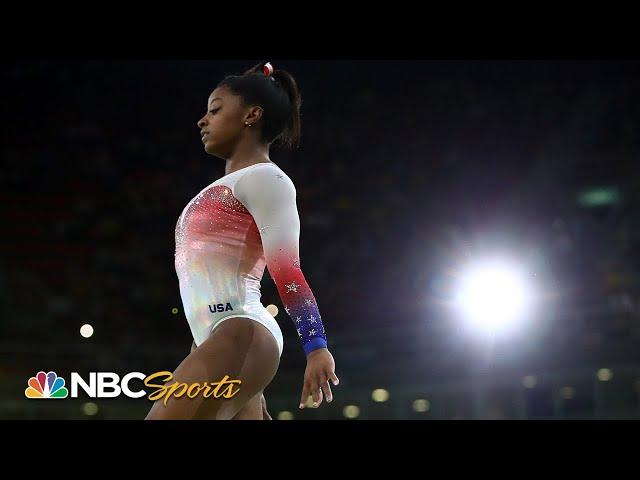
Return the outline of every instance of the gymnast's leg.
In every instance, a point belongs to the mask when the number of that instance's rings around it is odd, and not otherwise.
[[[227,374],[230,380],[242,380],[238,392],[231,399],[210,397],[205,399],[202,394],[191,399],[185,395],[180,398],[171,397],[165,406],[162,399],[157,399],[145,419],[232,419],[242,412],[239,418],[255,416],[257,420],[264,417],[262,400],[262,393],[272,380],[278,369],[280,356],[277,342],[269,330],[258,322],[244,317],[235,317],[226,320],[214,330],[210,337],[187,356],[174,373],[174,379],[166,384],[168,386],[176,382],[191,383],[218,382]]]

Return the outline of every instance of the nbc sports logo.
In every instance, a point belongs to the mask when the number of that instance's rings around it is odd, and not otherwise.
[[[65,385],[65,380],[52,371],[46,373],[43,371],[39,371],[35,377],[31,377],[28,381],[28,388],[25,389],[25,397],[32,399],[48,399],[46,398],[63,399],[68,397],[68,391]]]
[[[206,398],[232,398],[238,391],[242,380],[231,380],[227,374],[218,382],[187,383],[177,382],[167,385],[173,378],[173,374],[168,371],[162,371],[149,375],[139,372],[129,372],[121,378],[116,372],[89,372],[89,381],[87,382],[76,372],[70,372],[70,392],[65,386],[65,380],[52,371],[47,373],[41,371],[28,380],[28,386],[25,390],[25,396],[30,399],[56,398],[54,399],[78,398],[78,390],[83,390],[90,398],[114,398],[123,394],[130,398],[141,398],[148,394],[145,390],[132,391],[129,386],[129,382],[134,379],[142,380],[144,385],[156,389],[147,397],[153,401],[163,397],[165,405],[171,396],[179,398],[185,395],[189,398],[194,398],[201,394]],[[153,383],[157,378],[162,383]]]

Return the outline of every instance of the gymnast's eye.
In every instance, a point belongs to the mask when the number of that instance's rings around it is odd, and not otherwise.
[[[209,111],[212,114],[214,114],[220,110],[220,108],[215,108],[217,109],[213,109]]]

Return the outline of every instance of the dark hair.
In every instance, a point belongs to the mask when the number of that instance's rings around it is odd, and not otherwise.
[[[245,103],[262,107],[262,140],[267,143],[275,141],[291,149],[299,144],[301,127],[300,114],[301,96],[296,83],[291,74],[284,70],[275,69],[269,77],[263,73],[264,62],[256,65],[240,75],[231,75],[226,77],[219,83],[218,87],[226,86],[234,94],[242,97]]]

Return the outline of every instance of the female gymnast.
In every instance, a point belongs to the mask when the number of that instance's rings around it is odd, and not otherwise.
[[[175,264],[184,311],[194,339],[191,352],[177,368],[167,386],[179,381],[188,384],[220,381],[226,376],[241,383],[235,394],[229,398],[173,396],[166,401],[156,400],[145,419],[270,419],[263,393],[276,374],[283,349],[283,335],[275,319],[260,302],[260,283],[266,265],[275,283],[286,312],[294,323],[307,360],[299,408],[304,408],[310,396],[316,408],[324,398],[331,403],[332,393],[329,382],[338,385],[334,359],[328,349],[325,331],[314,296],[304,277],[299,256],[300,224],[293,181],[269,158],[269,148],[275,141],[292,148],[299,140],[301,98],[294,78],[287,71],[274,69],[270,63],[260,63],[241,75],[228,76],[219,83],[208,99],[207,112],[197,123],[206,154],[226,160],[225,175],[206,187],[187,204],[177,222]]]

